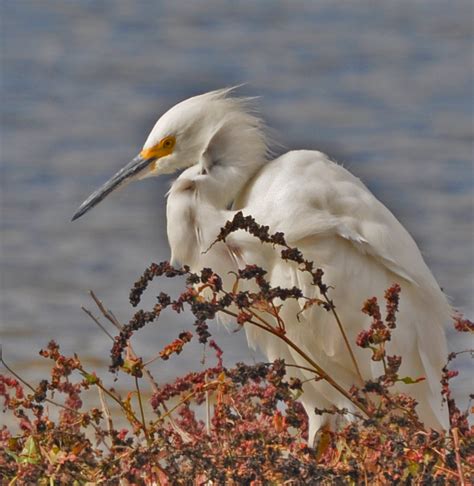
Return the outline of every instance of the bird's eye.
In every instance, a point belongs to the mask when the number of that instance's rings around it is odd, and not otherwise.
[[[174,137],[166,137],[162,142],[162,147],[166,149],[170,149],[174,147],[175,141]]]

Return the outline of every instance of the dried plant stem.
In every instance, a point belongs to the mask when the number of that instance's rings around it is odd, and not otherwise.
[[[102,302],[98,298],[93,291],[89,291],[90,295],[103,315],[120,331],[122,330],[122,325],[111,311],[106,309]],[[159,387],[156,381],[150,371],[146,369],[144,364],[143,371],[152,388],[154,392],[158,391]],[[132,359],[138,359],[137,355],[134,351],[130,343],[129,344],[129,349],[130,355]],[[102,328],[104,327],[98,323],[98,319],[94,317],[92,313],[83,308],[84,311]],[[105,331],[108,336],[113,340],[115,339],[106,331]],[[146,364],[150,364],[153,360],[153,359],[147,362]]]
[[[149,382],[154,392],[157,392],[159,389],[158,385],[153,376],[150,372],[149,370],[144,368],[143,371],[145,376]]]
[[[141,423],[140,422],[134,413],[132,409],[125,406],[121,399],[117,398],[114,394],[104,387],[100,381],[95,381],[94,385],[101,389],[104,393],[117,403],[124,412],[128,419],[130,418],[137,423]],[[78,367],[78,371],[87,379],[90,374],[86,372],[84,368]]]
[[[459,479],[459,474],[449,469],[445,468],[441,466],[435,465],[434,468],[442,472],[451,476],[453,476],[458,479]],[[460,484],[462,484],[461,482]]]
[[[206,390],[205,394],[206,402],[206,431],[209,435],[210,433],[211,412],[210,407],[211,407],[210,403],[210,399],[209,390]],[[206,372],[205,378],[205,382],[207,385],[208,381],[208,376]]]
[[[143,363],[143,369],[144,369],[148,366],[156,361],[161,358],[160,351],[149,359]]]
[[[299,365],[285,363],[284,366],[287,367],[291,367],[315,373],[315,370],[311,368]],[[323,379],[321,376],[320,379]],[[268,363],[269,365],[272,363]]]
[[[92,298],[101,312],[105,318],[109,320],[118,330],[122,330],[122,326],[121,324],[115,316],[110,310],[106,309],[102,302],[97,297],[93,291],[89,291],[89,293]]]
[[[322,293],[323,296],[327,304],[330,308],[335,318],[349,352],[357,373],[357,374],[362,386],[364,383],[357,361],[351,347],[343,326],[341,321],[335,309],[333,303],[329,299],[326,293]],[[265,320],[255,312],[250,309],[247,309],[254,317],[260,321],[266,326],[272,328],[271,324]],[[278,325],[280,330],[285,331],[285,326],[281,318],[277,314]],[[275,308],[273,304],[272,302],[273,307]],[[280,333],[277,334],[280,335]]]
[[[120,331],[122,330],[123,326],[113,313],[105,307],[101,300],[97,297],[93,291],[89,291],[90,296],[94,301],[102,315],[106,318]],[[146,365],[150,364],[154,360],[152,359],[147,362],[143,367],[142,370],[154,393],[158,392],[159,388],[158,384]],[[174,418],[170,416],[170,421],[172,425],[180,434],[184,441],[188,441],[189,443],[190,438],[189,434],[176,424]],[[128,345],[128,349],[131,359],[138,359],[138,356],[129,342]],[[102,328],[103,328],[99,323],[97,318],[94,317],[93,314],[84,309],[89,316]],[[168,412],[168,406],[163,402],[162,407],[165,413]],[[114,338],[106,331],[104,332],[113,340]]]
[[[457,427],[453,427],[451,431],[453,437],[455,453],[457,469],[458,471],[461,486],[465,486],[466,484],[461,458],[459,444],[459,432]]]
[[[8,366],[4,360],[2,347],[0,345],[0,361],[7,370],[18,380],[26,386],[32,391],[35,392],[35,391],[34,387],[33,387],[21,377],[12,369]]]
[[[101,388],[98,387],[97,389],[103,412],[106,419],[108,432],[110,433],[113,429],[113,422],[110,411],[106,401],[105,396]]]
[[[193,391],[194,392],[191,392],[183,398],[175,405],[169,409],[155,421],[152,425],[155,426],[159,423],[161,422],[168,417],[171,417],[171,415],[175,410],[195,396],[197,392]]]
[[[114,316],[112,312],[106,309],[103,304],[97,297],[92,290],[89,292],[91,296],[101,312],[119,331],[122,330],[122,326],[118,319]],[[159,388],[158,384],[149,370],[144,367],[149,364],[153,361],[153,359],[144,364],[143,371],[152,388],[154,392],[157,392]],[[90,311],[83,307],[82,308],[84,311],[106,334],[112,341],[114,340],[113,336],[101,325],[99,321]],[[132,359],[138,359],[137,355],[134,351],[131,345],[129,343],[129,349],[130,355]]]
[[[323,293],[323,297],[330,308],[333,315],[337,323],[339,329],[341,333],[349,353],[359,379],[362,385],[365,383],[363,378],[354,353],[351,346],[343,325],[336,310],[334,305],[328,297],[326,293]]]
[[[159,417],[156,421],[151,424],[155,426],[166,418],[171,416],[171,415],[175,410],[195,396],[198,392],[197,391],[193,391],[184,397],[176,404],[172,407],[164,414]],[[214,385],[218,382],[214,381],[206,383],[208,385],[204,385],[202,390],[199,391],[206,391],[211,387],[209,386]]]
[[[84,307],[81,307],[81,308],[97,325],[109,338],[113,341],[114,338],[100,322],[92,313],[91,311]]]
[[[113,313],[105,307],[101,300],[97,297],[93,291],[90,291],[89,294],[94,301],[102,315],[106,318],[120,331],[122,330],[123,326]],[[142,370],[154,393],[158,392],[159,388],[158,384],[152,374],[145,366],[149,364],[154,360],[152,359],[143,366]],[[189,442],[191,439],[189,434],[185,431],[175,422],[174,418],[170,414],[169,419],[173,427],[181,436],[185,442]],[[131,359],[138,359],[138,356],[129,342],[128,345],[128,349]],[[94,322],[98,323],[98,320],[91,313],[86,311],[87,314],[92,318]],[[166,414],[169,412],[166,403],[162,403],[162,407]],[[113,341],[113,337],[107,332],[106,333]]]
[[[148,444],[150,445],[150,437],[146,426],[144,410],[142,400],[142,398],[139,386],[138,378],[135,375],[135,386],[137,391],[137,395],[139,404],[141,418],[143,430],[146,439]]]
[[[294,350],[314,368],[313,372],[317,374],[337,390],[352,403],[358,407],[366,416],[371,417],[371,414],[365,406],[356,400],[343,388],[322,368],[307,354],[282,333],[276,330],[269,324],[265,325],[255,321],[256,320],[249,320],[247,322],[260,328],[278,337]],[[225,313],[233,317],[237,318],[238,314],[223,308],[220,312]]]

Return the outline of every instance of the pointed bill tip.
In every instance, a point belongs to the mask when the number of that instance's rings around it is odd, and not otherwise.
[[[144,159],[140,154],[118,172],[102,186],[87,198],[76,211],[71,220],[71,221],[75,221],[102,201],[109,194],[120,187],[122,187],[132,180],[152,163],[155,159]]]
[[[92,194],[81,204],[72,217],[71,222],[76,220],[82,216],[91,209],[104,199],[116,186],[115,184],[113,187],[108,187],[108,183],[107,183]]]
[[[76,220],[81,217],[82,213],[81,215],[79,211],[77,211],[73,216],[70,221],[72,222]]]
[[[78,219],[82,216],[90,209],[98,203],[100,201],[96,201],[95,204],[90,204],[90,203],[89,199],[82,204],[81,204],[74,214],[71,219],[71,223],[72,222]]]

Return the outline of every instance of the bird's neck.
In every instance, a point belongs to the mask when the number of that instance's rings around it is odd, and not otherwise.
[[[253,160],[251,165],[246,162],[229,164],[221,163],[214,165],[209,172],[203,172],[197,175],[196,179],[197,189],[199,193],[200,200],[204,203],[210,204],[219,210],[224,210],[230,207],[238,196],[254,176],[261,168],[265,163],[265,159],[257,161]]]
[[[185,181],[191,181],[197,198],[197,204],[211,206],[217,210],[225,210],[229,208],[241,192],[255,175],[266,163],[266,157],[262,154],[248,154],[244,151],[237,156],[217,158],[211,160],[204,154],[199,163],[185,170],[180,175],[172,185],[170,194],[190,185]]]
[[[198,191],[202,200],[208,202],[218,209],[228,208],[245,186],[266,162],[267,147],[264,134],[253,117],[241,113],[236,117],[232,117],[228,123],[224,122],[212,136],[200,158],[194,173]]]
[[[167,228],[168,238],[172,252],[172,260],[181,262],[195,268],[201,264],[202,254],[212,243],[227,220],[231,219],[232,215],[228,209],[251,179],[265,163],[265,159],[259,160],[254,160],[250,167],[245,163],[215,163],[208,170],[199,164],[185,170],[173,183],[168,194],[167,209]]]

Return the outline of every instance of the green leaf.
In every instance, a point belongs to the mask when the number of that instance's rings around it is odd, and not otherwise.
[[[416,477],[418,474],[420,470],[420,466],[419,464],[415,462],[411,462],[408,467],[408,470],[413,477]]]
[[[425,377],[421,377],[414,379],[408,376],[407,377],[399,378],[395,381],[406,383],[404,384],[415,384],[425,380]]]
[[[84,376],[87,382],[92,385],[96,384],[100,381],[98,377],[95,374],[85,373]]]
[[[40,455],[36,443],[35,439],[33,437],[29,437],[26,442],[24,447],[19,457],[19,463],[38,464],[40,461]]]

